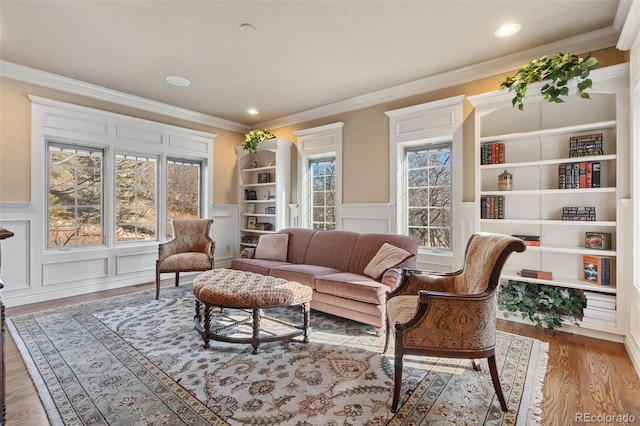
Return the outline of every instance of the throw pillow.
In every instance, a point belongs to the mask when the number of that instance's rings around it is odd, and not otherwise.
[[[272,234],[260,236],[255,252],[254,258],[268,260],[287,261],[288,238],[288,234],[283,233],[281,234]]]
[[[364,270],[365,274],[376,280],[381,278],[385,271],[398,265],[411,256],[412,254],[405,250],[387,243],[384,243],[375,256],[370,261]]]

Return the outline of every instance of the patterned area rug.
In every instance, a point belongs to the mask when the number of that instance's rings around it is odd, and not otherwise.
[[[53,425],[99,424],[122,425],[360,425],[506,425],[539,423],[541,389],[547,363],[547,344],[533,339],[499,332],[498,337],[498,368],[510,412],[503,414],[496,399],[485,359],[481,373],[473,371],[469,360],[405,357],[401,407],[396,415],[390,411],[393,365],[392,349],[383,356],[384,337],[376,337],[372,327],[312,311],[312,332],[310,342],[264,343],[258,355],[252,355],[250,346],[212,341],[209,349],[202,349],[202,338],[193,328],[194,300],[189,285],[162,289],[161,300],[155,301],[153,290],[11,318],[8,324],[39,391]],[[216,321],[236,320],[244,312],[227,310],[217,314]],[[278,309],[272,314],[289,318],[299,313],[288,309]],[[263,322],[263,329],[276,332],[277,323]]]

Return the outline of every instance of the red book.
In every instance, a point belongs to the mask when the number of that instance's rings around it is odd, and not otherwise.
[[[579,188],[585,188],[587,187],[586,178],[586,162],[580,162],[579,165]]]

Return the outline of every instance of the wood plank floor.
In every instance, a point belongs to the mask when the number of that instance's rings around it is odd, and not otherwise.
[[[555,335],[531,326],[498,319],[498,328],[504,331],[535,338],[549,343],[549,360],[543,390],[542,425],[601,424],[631,424],[614,418],[598,420],[595,416],[617,416],[630,415],[635,416],[635,423],[640,424],[640,380],[622,344],[560,332]],[[5,350],[7,403],[7,426],[31,426],[48,424],[45,412],[28,372],[11,336],[7,331]],[[94,300],[151,288],[154,284],[145,284],[126,288],[107,291],[7,309],[7,317],[15,316],[61,306]],[[593,422],[586,422],[588,414]],[[162,285],[171,285],[169,279]]]

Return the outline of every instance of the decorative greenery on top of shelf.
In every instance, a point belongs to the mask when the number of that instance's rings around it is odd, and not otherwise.
[[[521,315],[523,319],[527,318],[534,322],[538,330],[545,327],[551,330],[555,330],[560,328],[564,319],[572,321],[576,325],[580,326],[577,320],[582,318],[582,310],[585,306],[585,302],[581,293],[575,289],[552,286],[519,281],[509,280],[507,285],[502,285],[498,297],[498,309],[504,312],[505,319],[516,313]]]
[[[500,89],[508,89],[515,92],[515,96],[512,100],[512,106],[518,106],[519,110],[524,110],[523,99],[526,94],[528,84],[550,80],[540,89],[544,99],[548,102],[558,103],[565,102],[559,96],[569,96],[568,82],[577,78],[576,94],[581,98],[590,99],[589,94],[584,91],[592,87],[592,80],[588,78],[590,71],[601,66],[601,62],[589,54],[584,58],[569,54],[559,53],[552,57],[545,56],[533,60],[527,64],[523,65],[515,75],[507,77],[500,85]]]
[[[245,134],[245,138],[241,145],[243,149],[250,152],[254,154],[256,153],[261,142],[266,140],[275,138],[271,131],[265,128],[258,130],[251,130],[249,133]]]

